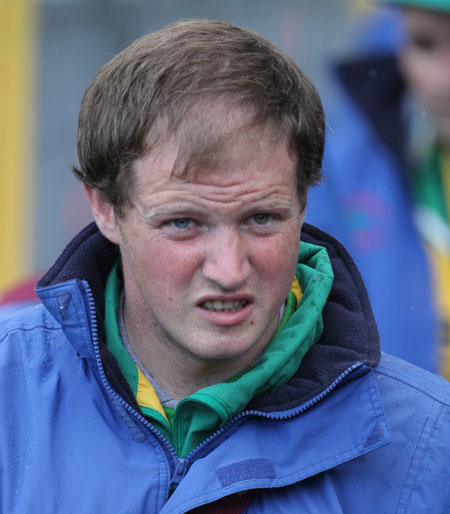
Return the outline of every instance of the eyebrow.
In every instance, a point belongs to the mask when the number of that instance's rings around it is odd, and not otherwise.
[[[207,219],[211,216],[218,215],[220,216],[220,212],[215,209],[211,212],[209,209],[190,206],[177,206],[171,209],[163,205],[159,207],[149,209],[143,212],[138,211],[143,221],[150,224],[155,223],[159,223],[163,218],[171,219],[180,218]],[[238,212],[238,217],[246,218],[258,213],[272,213],[281,215],[283,218],[288,219],[292,217],[295,211],[294,205],[283,203],[283,205],[279,204],[263,205],[245,205]]]
[[[172,202],[167,203],[162,203],[158,205],[154,206],[146,207],[138,209],[139,214],[147,218],[150,218],[154,216],[169,215],[175,215],[178,213],[182,214],[188,211],[192,212],[197,211],[205,211],[206,209],[194,204],[189,202],[178,203]]]

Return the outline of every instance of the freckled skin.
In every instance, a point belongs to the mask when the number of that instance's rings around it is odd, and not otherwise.
[[[304,212],[297,195],[295,164],[286,143],[269,143],[249,150],[248,144],[235,145],[228,167],[199,175],[190,181],[171,177],[172,164],[176,156],[175,151],[160,152],[156,158],[149,154],[138,162],[136,168],[136,186],[132,205],[121,219],[117,219],[106,203],[91,201],[98,225],[105,235],[121,247],[125,285],[125,325],[129,339],[136,353],[158,382],[175,397],[182,397],[200,387],[223,380],[248,367],[266,347],[276,329],[280,307],[287,297],[296,269],[299,241]],[[231,315],[208,311],[201,301],[205,299],[244,299],[245,307]]]

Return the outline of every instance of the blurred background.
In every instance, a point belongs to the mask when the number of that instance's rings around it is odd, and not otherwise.
[[[47,269],[76,232],[92,219],[81,186],[72,175],[71,167],[76,161],[76,127],[78,110],[84,90],[99,68],[134,39],[178,19],[197,17],[225,19],[259,31],[289,53],[317,86],[327,108],[335,99],[328,82],[328,63],[345,52],[350,44],[355,19],[365,14],[370,6],[363,0],[62,0],[0,0],[0,222],[1,240],[0,265],[0,294],[21,278]]]

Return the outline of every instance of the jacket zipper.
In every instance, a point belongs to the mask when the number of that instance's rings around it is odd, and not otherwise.
[[[186,460],[178,458],[172,446],[168,440],[147,420],[137,411],[126,402],[119,394],[114,391],[106,377],[104,372],[100,354],[97,325],[96,310],[92,292],[86,280],[81,280],[83,292],[86,294],[89,317],[91,336],[95,354],[95,359],[102,383],[109,395],[119,403],[132,415],[145,426],[161,442],[164,449],[171,456],[168,460],[172,475],[171,484],[174,477],[180,477],[180,461]],[[187,467],[183,475],[187,473]],[[181,480],[182,476],[178,481],[177,485]]]
[[[169,487],[169,497],[173,493],[180,483],[188,471],[189,467],[187,459],[181,458],[177,458],[175,465],[175,470],[170,482]]]
[[[286,413],[276,413],[272,414],[254,410],[243,411],[234,417],[194,449],[184,458],[178,457],[169,441],[147,420],[112,389],[104,373],[100,353],[97,328],[96,311],[92,292],[87,282],[83,279],[82,284],[87,298],[92,342],[94,347],[96,361],[102,382],[108,394],[121,404],[126,410],[145,426],[161,443],[166,452],[170,457],[168,461],[172,474],[169,486],[169,496],[174,492],[186,474],[194,460],[199,458],[206,454],[208,447],[212,441],[225,437],[227,430],[233,425],[243,421],[248,417],[257,417],[275,420],[286,420],[301,414],[316,404],[329,394],[349,375],[364,365],[363,363],[358,361],[348,368],[340,375],[323,391],[311,399]]]
[[[189,466],[194,460],[203,456],[208,445],[214,440],[223,436],[231,426],[237,423],[242,422],[248,417],[256,417],[274,420],[285,420],[296,416],[304,412],[316,404],[329,394],[349,375],[356,370],[365,365],[361,362],[357,361],[334,380],[325,390],[306,402],[293,409],[288,414],[276,413],[272,414],[254,410],[243,411],[234,417],[223,426],[210,436],[198,446],[189,454],[185,458]]]

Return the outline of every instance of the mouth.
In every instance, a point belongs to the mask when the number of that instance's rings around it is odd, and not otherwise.
[[[249,303],[248,300],[242,299],[237,300],[225,300],[227,301],[219,300],[208,300],[201,303],[200,307],[209,311],[220,312],[236,312],[242,309]]]

